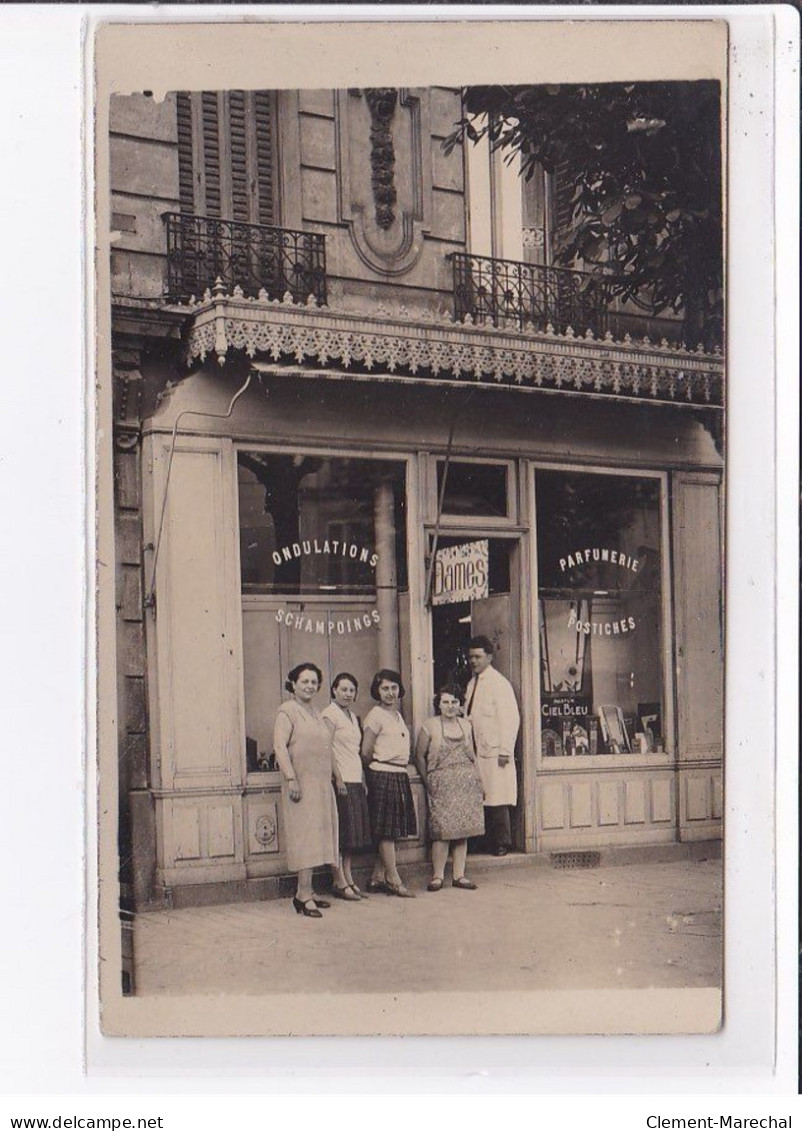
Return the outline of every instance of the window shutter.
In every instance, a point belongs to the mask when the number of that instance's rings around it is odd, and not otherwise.
[[[569,161],[562,161],[556,167],[554,173],[554,229],[559,241],[572,226],[573,222],[573,198],[574,188],[571,167]]]
[[[675,614],[677,651],[679,761],[721,758],[723,739],[723,638],[721,545],[719,485],[714,477],[700,473],[676,473],[673,484],[675,571]]]
[[[235,89],[224,94],[212,91],[177,93],[176,110],[180,211],[184,213],[223,219],[276,225],[279,221],[277,194],[278,177],[276,143],[277,135],[275,93],[270,91],[248,92]]]
[[[675,652],[677,691],[677,726],[678,812],[679,840],[686,841],[709,839],[720,835],[722,816],[721,790],[724,729],[724,668],[720,488],[714,475],[686,472],[672,476],[673,515]]]
[[[230,91],[229,96],[231,195],[231,219],[247,222],[251,219],[249,205],[246,100],[245,91]]]
[[[188,93],[182,92],[177,94],[177,129],[180,211],[185,214],[195,213],[195,198],[194,181],[192,107],[191,98]]]
[[[213,217],[221,217],[221,151],[219,129],[219,110],[218,97],[215,92],[203,92],[201,98],[201,113],[203,148],[203,166],[205,186],[205,215]]]
[[[258,90],[254,95],[254,110],[256,141],[256,171],[258,214],[258,223],[273,225],[278,222],[276,202],[277,157],[276,148],[275,99],[272,92]]]

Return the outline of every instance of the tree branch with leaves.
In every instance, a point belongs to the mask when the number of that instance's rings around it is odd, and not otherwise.
[[[561,233],[554,259],[563,266],[577,266],[603,280],[610,296],[633,301],[656,316],[669,310],[684,316],[686,344],[709,348],[720,343],[723,305],[723,248],[720,84],[712,81],[617,84],[470,87],[464,90],[464,115],[443,144],[448,153],[463,142],[476,143],[486,137],[492,150],[501,151],[509,162],[520,160],[521,176],[531,179],[539,168],[568,176],[571,189],[571,224]]]

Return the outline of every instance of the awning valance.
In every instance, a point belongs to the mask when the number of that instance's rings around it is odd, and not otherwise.
[[[339,312],[325,307],[295,305],[289,297],[284,301],[245,298],[235,292],[231,295],[216,293],[182,309],[192,317],[188,337],[188,363],[214,356],[223,365],[230,350],[243,351],[250,357],[352,374],[396,376],[422,380],[476,381],[650,402],[678,403],[715,408],[723,406],[724,364],[722,356],[647,341],[597,339],[590,332],[582,339],[571,335],[460,324],[444,319],[427,321],[416,315],[414,320]]]

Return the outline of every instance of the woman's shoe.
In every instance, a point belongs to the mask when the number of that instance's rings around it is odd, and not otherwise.
[[[427,890],[431,892],[436,892],[441,890],[444,882],[443,878],[435,877],[429,882],[427,886]]]
[[[315,904],[314,900],[310,900],[303,902],[294,897],[292,903],[297,914],[302,914],[306,917],[322,918],[322,912],[315,906],[310,907],[309,904]]]
[[[349,885],[351,890],[355,893],[360,900],[369,899],[368,894],[360,889],[354,882]]]
[[[383,893],[388,893],[388,887],[386,882],[370,878],[366,885],[367,891],[372,894]]]
[[[351,885],[346,885],[344,888],[332,887],[332,895],[336,898],[351,902],[360,901],[361,897],[353,888]]]
[[[392,895],[404,898],[415,898],[415,893],[411,891],[402,883],[395,885],[386,880],[385,889],[388,895]]]
[[[312,901],[318,909],[330,909],[331,905],[329,901],[324,900],[313,897]]]
[[[452,887],[459,888],[465,890],[477,890],[477,885],[463,876],[452,880]]]

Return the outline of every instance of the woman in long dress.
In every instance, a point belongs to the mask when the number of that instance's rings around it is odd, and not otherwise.
[[[483,789],[477,765],[471,722],[459,715],[464,697],[460,687],[448,685],[441,688],[435,697],[436,715],[426,721],[419,732],[415,755],[415,760],[426,789],[432,850],[433,876],[427,887],[432,893],[442,889],[450,845],[453,865],[452,887],[475,891],[476,885],[465,876],[468,837],[484,835]]]
[[[322,681],[322,672],[313,663],[300,663],[289,674],[284,687],[293,694],[278,710],[275,722],[273,748],[282,777],[282,804],[287,862],[290,870],[297,873],[297,889],[293,902],[296,912],[307,917],[321,918],[321,910],[330,907],[329,903],[316,897],[312,885],[313,868],[327,864],[336,868],[338,863],[338,822],[332,779],[338,776],[334,762],[330,731],[312,704]]]
[[[354,881],[351,868],[353,853],[370,851],[372,841],[364,775],[360,752],[362,732],[359,720],[352,709],[358,693],[358,680],[348,672],[341,672],[335,676],[331,686],[332,703],[324,709],[321,715],[331,734],[335,761],[339,774],[336,797],[339,825],[340,863],[334,878],[333,895],[347,901],[357,901],[367,896]]]
[[[378,851],[372,875],[368,883],[368,891],[385,893],[406,898],[414,897],[414,893],[405,886],[398,872],[396,860],[396,840],[416,835],[417,824],[407,768],[411,755],[410,734],[399,709],[399,703],[405,692],[399,672],[384,668],[375,675],[371,687],[371,697],[379,703],[365,718],[361,756],[366,768],[369,806],[374,838],[377,842]]]

